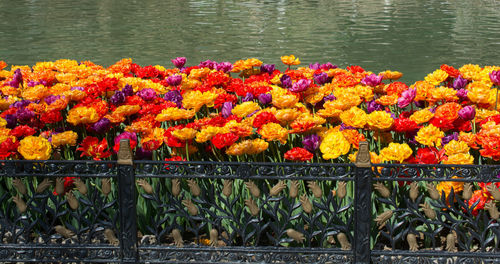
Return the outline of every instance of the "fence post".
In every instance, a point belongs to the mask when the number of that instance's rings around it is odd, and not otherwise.
[[[118,189],[119,211],[120,228],[119,233],[121,263],[137,263],[138,259],[137,242],[137,231],[136,208],[136,198],[135,175],[133,164],[133,158],[130,144],[128,139],[121,139],[120,144],[120,148],[118,154]]]
[[[364,141],[359,143],[359,151],[356,158],[355,188],[354,211],[354,221],[355,225],[354,230],[354,244],[353,242],[354,263],[361,264],[367,264],[371,262],[370,233],[372,208],[371,210],[372,203],[371,199],[372,185],[372,170],[368,142]]]

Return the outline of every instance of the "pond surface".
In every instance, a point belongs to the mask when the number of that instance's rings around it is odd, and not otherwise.
[[[343,1],[319,0],[314,1],[256,0],[252,1],[206,0],[141,1],[105,0],[71,1],[61,0],[18,0],[14,1],[0,1],[0,59],[10,64],[32,64],[38,61],[66,58],[81,60],[90,60],[107,66],[122,58],[129,57],[141,65],[157,64],[171,66],[170,59],[179,56],[187,56],[189,66],[207,59],[232,62],[249,57],[256,57],[267,63],[280,63],[279,56],[294,54],[304,63],[329,61],[342,67],[356,64],[373,71],[396,70],[405,73],[404,80],[410,82],[420,79],[444,63],[459,67],[464,64],[500,65],[500,2],[495,0],[445,1],[389,0]]]

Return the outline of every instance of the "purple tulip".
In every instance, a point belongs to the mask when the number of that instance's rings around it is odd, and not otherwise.
[[[49,105],[50,105],[62,97],[60,96],[50,95],[46,97],[45,96],[44,101]]]
[[[468,99],[467,95],[468,91],[465,89],[459,89],[457,92],[457,98],[458,96],[460,100],[466,100]]]
[[[291,77],[285,74],[280,78],[281,83],[283,88],[288,88],[292,87],[292,81]]]
[[[329,78],[327,73],[323,72],[322,73],[316,74],[315,73],[313,77],[315,81],[318,85],[322,85],[328,82],[328,78]]]
[[[23,81],[23,77],[20,69],[19,68],[15,70],[12,81],[9,82],[10,87],[19,88],[19,86]]]
[[[28,87],[33,87],[40,84],[40,82],[34,81],[29,81],[28,83]]]
[[[305,136],[303,140],[302,141],[303,147],[307,150],[311,152],[313,152],[319,147],[320,143],[320,137],[316,134],[310,134],[312,135]]]
[[[157,95],[155,90],[151,88],[148,88],[144,89],[140,90],[142,91],[137,92],[137,95],[141,97],[143,100],[148,101],[154,100],[156,98],[156,94]]]
[[[11,108],[16,108],[20,109],[25,107],[29,105],[31,103],[33,103],[29,100],[20,100],[22,101],[17,101],[13,103],[8,107]]]
[[[83,88],[85,87],[75,86],[71,88],[71,91],[77,90],[82,91],[86,90]]]
[[[383,106],[375,102],[377,101],[373,100],[372,101],[368,101],[367,104],[367,113],[370,113],[375,111],[379,111],[383,110]]]
[[[246,102],[251,101],[255,98],[254,97],[252,93],[247,92],[247,95],[246,93],[245,97],[242,98],[242,102]]]
[[[333,63],[328,62],[326,63],[321,65],[320,68],[323,70],[335,69],[339,67],[336,65],[331,64]]]
[[[181,84],[182,80],[182,76],[180,75],[172,75],[170,76],[166,79],[167,83],[171,86],[179,86],[177,85]]]
[[[211,69],[215,69],[215,68],[217,64],[217,62],[209,60],[204,61],[200,62],[199,66],[202,67]]]
[[[226,118],[232,115],[232,112],[233,106],[232,102],[224,102],[222,108],[221,113],[224,118]]]
[[[321,68],[320,67],[321,65],[317,62],[315,63],[313,63],[309,65],[309,68],[313,70],[317,70]]]
[[[332,94],[330,94],[326,96],[322,99],[326,102],[327,101],[331,101],[336,100],[336,97]]]
[[[126,84],[122,90],[122,92],[123,92],[125,96],[132,96],[134,93],[132,86],[128,84]]]
[[[259,102],[264,105],[269,104],[272,100],[272,95],[267,93],[262,93],[264,94],[260,94],[258,97]]]
[[[17,123],[17,119],[16,119],[15,115],[7,114],[4,118],[7,122],[7,123],[6,127],[12,129],[14,129],[15,128]]]
[[[264,72],[267,73],[272,74],[274,72],[275,68],[275,64],[264,64],[260,67],[260,71],[264,73]]]
[[[412,145],[416,145],[419,144],[416,140],[415,138],[417,134],[417,130],[413,131],[407,132],[406,131],[405,136],[408,140],[408,143]]]
[[[416,89],[408,89],[402,92],[402,96],[398,98],[398,107],[403,108],[404,108],[411,104],[415,98],[416,96]]]
[[[383,76],[381,75],[372,74],[363,78],[361,81],[362,84],[365,85],[373,87],[378,86],[381,82],[383,78]]]
[[[474,119],[475,115],[476,115],[476,111],[474,107],[469,105],[468,105],[459,110],[458,113],[459,117],[463,119],[464,120],[470,120]]]
[[[342,131],[348,129],[356,129],[356,128],[352,126],[348,126],[343,123],[340,125],[340,126],[339,130]]]
[[[309,87],[312,82],[311,80],[307,79],[302,79],[292,84],[292,87],[288,89],[292,92],[296,92],[297,93],[305,91]]]
[[[135,152],[135,158],[138,160],[151,160],[152,158],[153,152],[148,150],[146,150],[141,147],[139,149],[138,147],[136,151]]]
[[[491,71],[493,72],[489,73],[490,80],[496,85],[500,86],[500,71]]]
[[[176,67],[180,69],[181,68],[185,65],[186,61],[186,58],[184,57],[178,57],[176,58],[171,60],[171,61],[175,66]]]
[[[137,141],[137,137],[135,133],[129,132],[124,132],[119,135],[115,137],[114,142],[115,145],[119,144],[120,140],[123,139],[129,139],[131,141]]]
[[[459,133],[455,132],[451,134],[446,136],[441,139],[441,143],[443,146],[447,144],[451,141],[453,140],[457,140],[458,142],[458,134]]]
[[[111,126],[111,124],[110,120],[106,118],[103,118],[101,119],[92,125],[91,130],[95,131],[96,133],[101,134],[105,133]]]
[[[453,88],[457,90],[460,89],[465,88],[466,84],[467,86],[468,80],[461,77],[461,75],[459,76],[454,80],[453,84]]]
[[[431,113],[435,113],[436,109],[436,107],[431,107],[428,109]]]
[[[16,119],[20,122],[23,123],[29,122],[31,119],[35,117],[35,113],[32,111],[25,108],[21,108],[20,110],[19,108],[15,114]]]
[[[115,91],[115,93],[111,97],[109,101],[114,105],[116,106],[125,102],[125,96],[124,92],[117,90],[119,91]]]
[[[425,106],[425,101],[415,101],[414,103],[416,107],[420,108],[424,108]]]
[[[182,102],[183,98],[180,91],[178,90],[171,90],[165,94],[164,98],[166,101],[170,101],[176,103],[178,108],[179,108],[182,106]]]
[[[226,73],[232,70],[233,69],[233,65],[229,62],[221,62],[216,65],[216,70],[221,71],[225,73]]]

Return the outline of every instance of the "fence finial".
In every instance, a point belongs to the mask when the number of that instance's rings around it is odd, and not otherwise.
[[[133,165],[133,159],[132,152],[130,147],[130,143],[128,139],[121,139],[120,142],[120,148],[118,152],[118,164],[121,165]]]
[[[371,167],[371,160],[369,151],[369,147],[368,142],[364,141],[363,141],[359,143],[359,150],[356,159],[355,165],[358,167],[363,167],[368,168],[366,167]]]

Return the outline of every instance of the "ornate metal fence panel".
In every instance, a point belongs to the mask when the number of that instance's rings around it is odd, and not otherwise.
[[[304,164],[238,163],[211,163],[197,162],[164,164],[166,163],[137,162],[136,172],[139,193],[138,206],[144,210],[138,212],[138,224],[143,232],[138,248],[141,261],[152,263],[187,262],[204,263],[208,261],[219,262],[289,263],[350,263],[353,258],[352,246],[354,222],[353,206],[354,176],[354,166],[347,164]]]
[[[117,220],[119,210],[118,206],[116,189],[116,162],[60,161],[2,161],[0,168],[0,229],[0,259],[2,263],[9,262],[33,262],[37,263],[63,261],[78,261],[94,263],[102,262],[111,263],[120,261],[119,242],[116,236],[119,224]]]
[[[122,158],[117,162],[75,161],[0,161],[0,261],[5,262],[41,263],[62,262],[108,263],[371,263],[498,263],[500,238],[499,218],[500,214],[496,205],[500,200],[500,165],[413,165],[371,164],[358,158],[358,164],[257,163],[169,162],[137,161]]]
[[[498,223],[499,213],[496,204],[500,199],[499,184],[500,166],[478,165],[433,165],[399,165],[375,164],[373,168],[374,195],[373,193],[372,236],[373,248],[371,254],[374,263],[404,263],[413,262],[424,263],[432,261],[436,263],[498,263],[500,258],[500,228]]]

